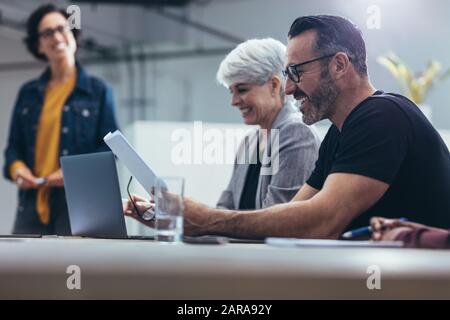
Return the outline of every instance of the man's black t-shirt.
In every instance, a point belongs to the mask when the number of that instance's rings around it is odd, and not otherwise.
[[[412,221],[442,228],[450,228],[450,154],[443,140],[415,104],[401,95],[384,93],[377,91],[353,109],[344,122],[341,132],[335,125],[331,126],[321,145],[315,169],[307,182],[311,186],[320,190],[329,174],[336,173],[353,173],[373,178],[388,183],[389,188],[378,202],[368,210],[356,217],[346,229],[351,229],[367,225],[373,215],[391,218],[405,217]]]

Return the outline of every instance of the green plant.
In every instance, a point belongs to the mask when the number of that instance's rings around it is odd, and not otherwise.
[[[450,74],[450,68],[440,74],[441,64],[433,59],[429,61],[425,70],[414,74],[413,72],[398,56],[391,52],[385,56],[378,57],[377,61],[382,65],[388,69],[390,73],[394,76],[399,84],[402,91],[406,96],[417,104],[423,103],[431,87],[437,80],[441,81],[446,79]]]

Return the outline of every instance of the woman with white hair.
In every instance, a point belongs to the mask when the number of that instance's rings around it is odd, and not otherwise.
[[[317,136],[312,129],[304,124],[291,99],[287,99],[284,94],[285,79],[282,74],[285,64],[286,47],[280,42],[271,38],[249,40],[239,45],[227,55],[220,65],[217,75],[218,82],[229,89],[231,94],[231,104],[240,111],[245,125],[259,125],[258,129],[254,131],[242,142],[237,154],[232,176],[228,186],[219,199],[217,206],[221,208],[247,210],[262,208],[290,201],[312,172],[318,153],[320,142]],[[244,161],[246,152],[255,161]]]

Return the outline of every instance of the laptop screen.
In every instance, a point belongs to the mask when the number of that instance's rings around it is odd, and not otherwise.
[[[122,208],[121,197],[116,165],[114,156],[112,152],[95,153],[61,157],[61,164],[63,172],[72,235],[99,238],[117,238],[122,239],[127,238],[126,226]]]

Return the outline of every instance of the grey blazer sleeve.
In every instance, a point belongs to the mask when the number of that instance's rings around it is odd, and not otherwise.
[[[262,203],[262,207],[268,207],[275,204],[289,202],[294,196],[309,177],[314,168],[317,157],[320,144],[320,140],[315,132],[309,127],[302,123],[292,123],[292,122],[280,128],[279,149],[279,169],[276,174],[260,177],[262,179],[261,192],[266,190],[266,194],[261,194]]]

